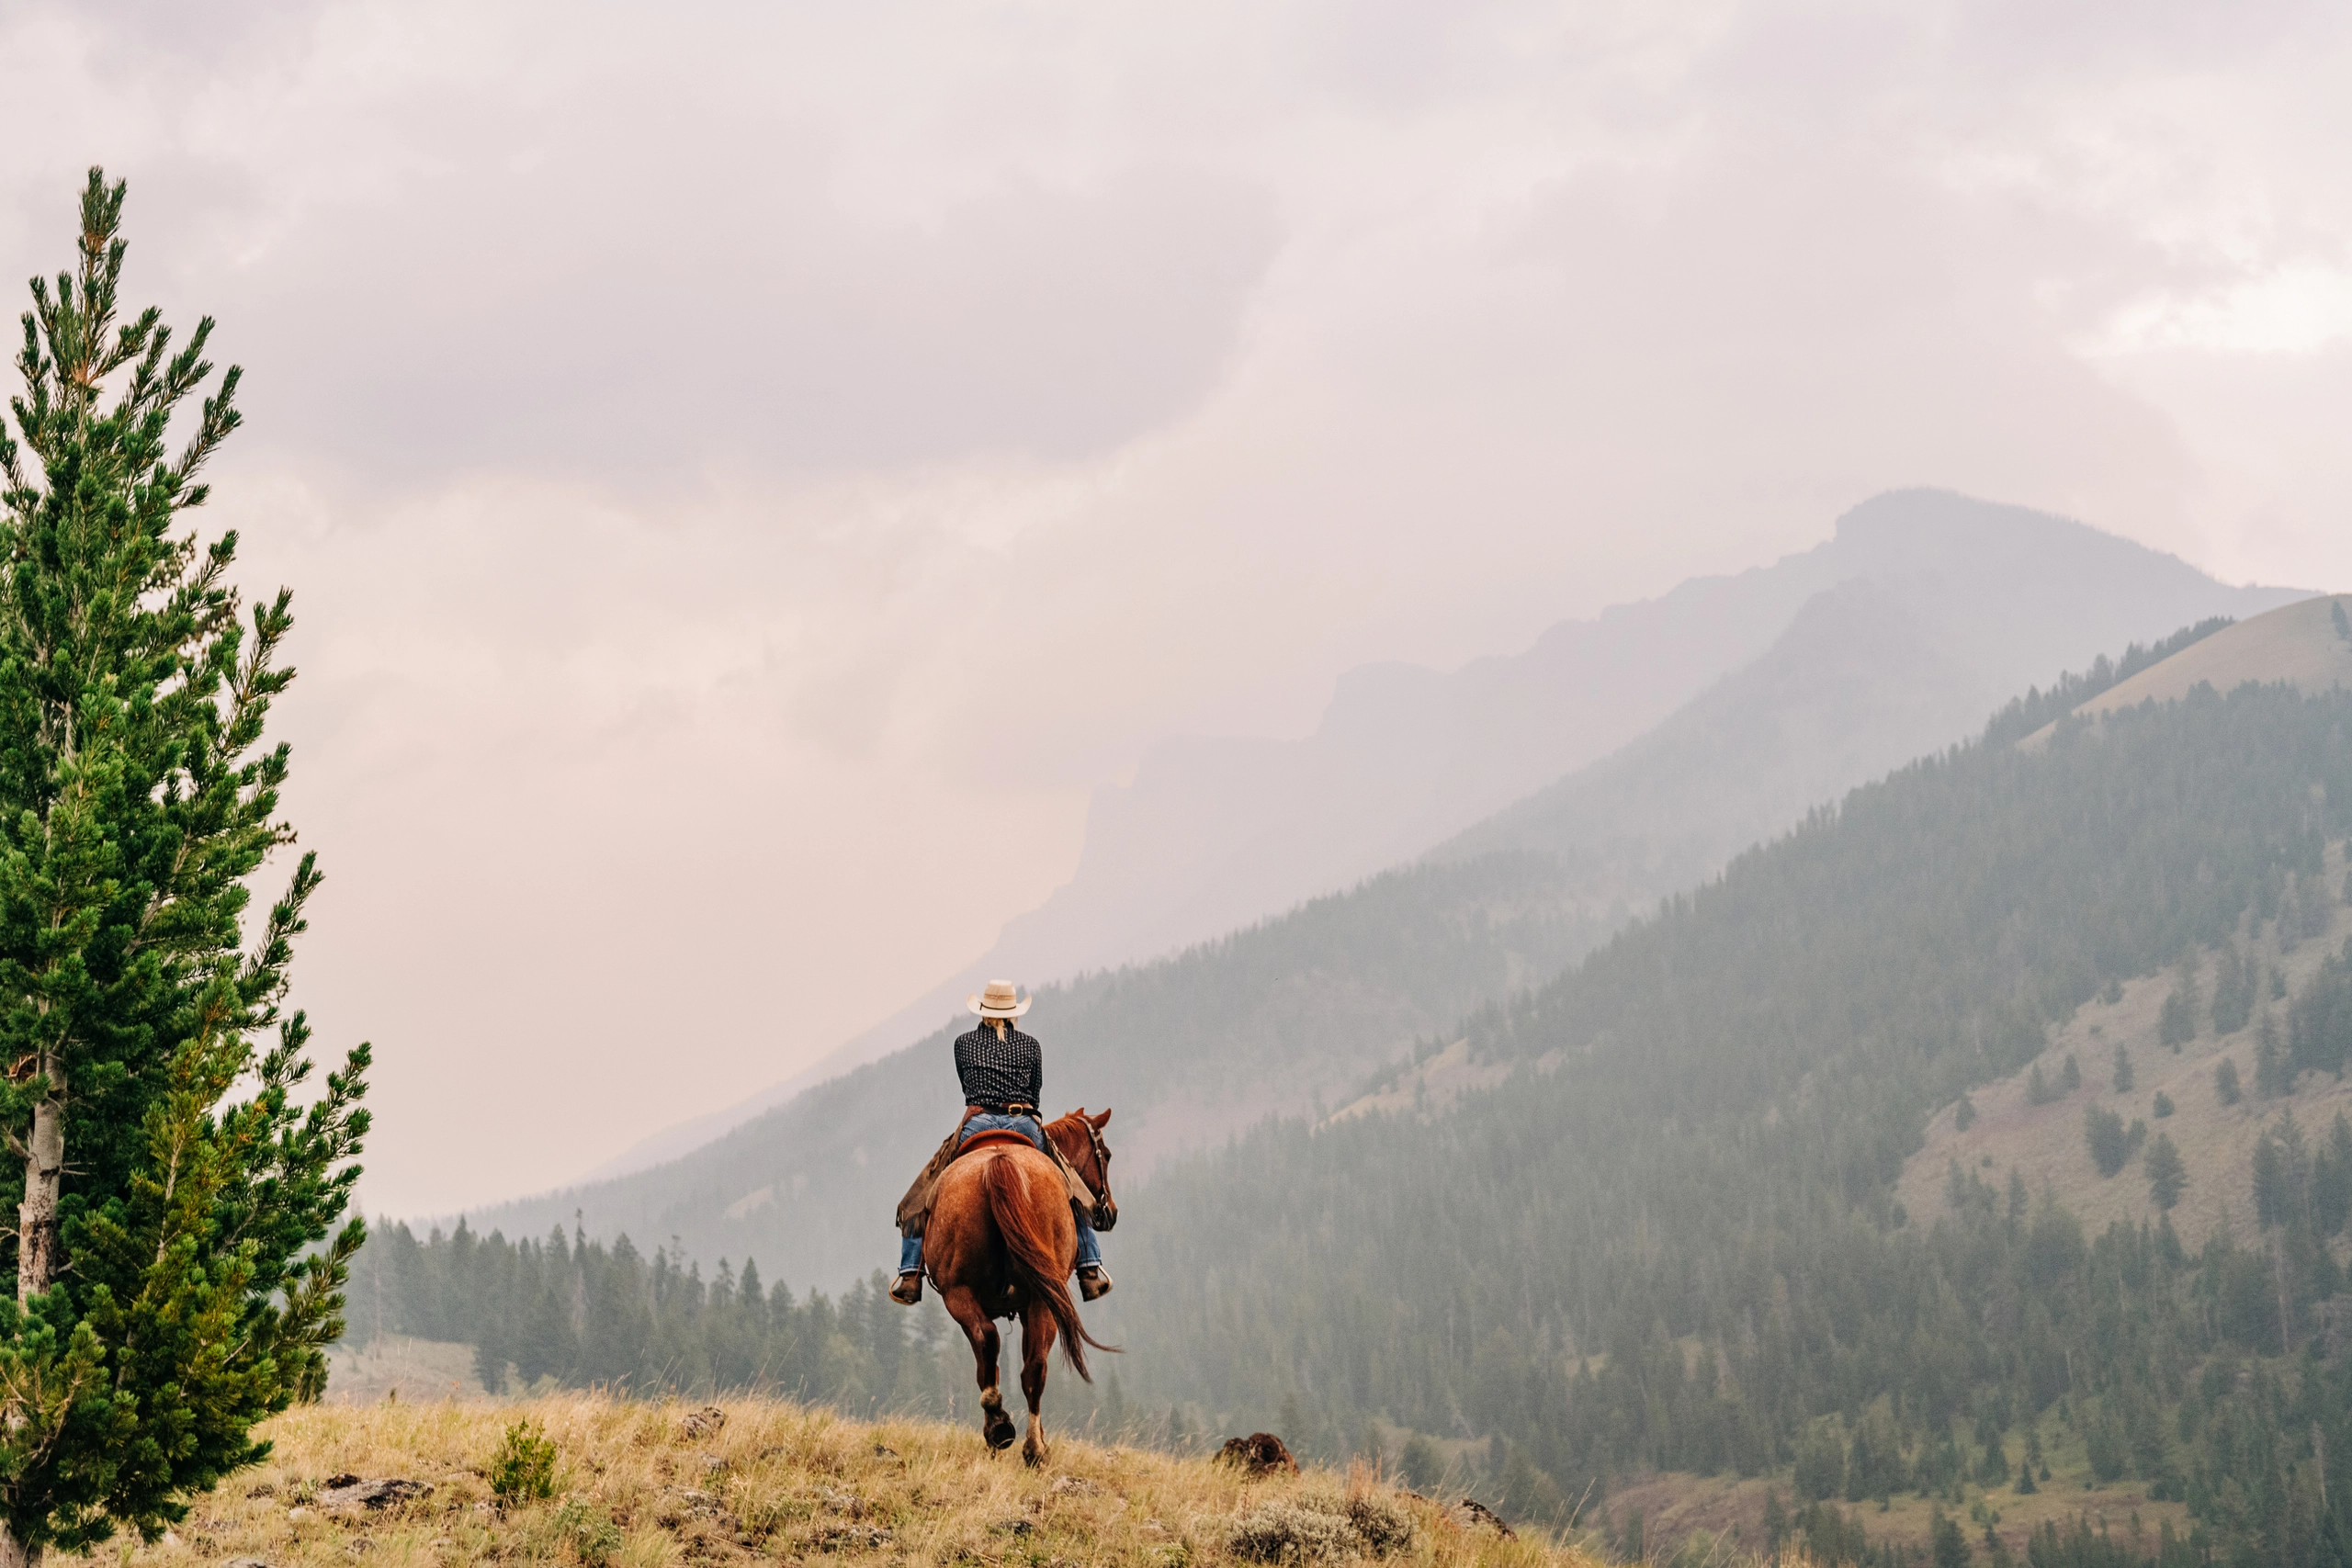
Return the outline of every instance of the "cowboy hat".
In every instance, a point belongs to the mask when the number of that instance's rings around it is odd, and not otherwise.
[[[1005,980],[990,980],[983,992],[967,997],[967,1006],[971,1011],[984,1018],[1018,1018],[1027,1011],[1034,1001],[1034,998],[1016,1000],[1017,989],[1012,982]]]

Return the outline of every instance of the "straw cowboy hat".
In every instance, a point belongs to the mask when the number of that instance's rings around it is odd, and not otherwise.
[[[1022,1017],[1033,1004],[1034,997],[1016,1000],[1017,989],[1012,982],[1005,980],[990,980],[983,992],[967,998],[967,1006],[971,1011],[986,1019],[1011,1019]]]

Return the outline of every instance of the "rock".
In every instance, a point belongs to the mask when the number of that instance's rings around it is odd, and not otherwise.
[[[820,1487],[819,1496],[829,1511],[845,1516],[853,1519],[864,1518],[866,1509],[863,1499],[854,1493],[830,1487]]]
[[[344,1474],[334,1478],[316,1494],[314,1500],[322,1508],[363,1507],[371,1510],[431,1496],[435,1489],[430,1484],[400,1478],[363,1479]]]
[[[996,1522],[990,1527],[993,1532],[1019,1537],[1030,1534],[1035,1529],[1034,1521],[1024,1517],[1015,1517]]]
[[[725,1412],[714,1404],[690,1412],[681,1418],[678,1428],[680,1440],[692,1440],[717,1435],[723,1427],[727,1419]]]
[[[1227,1439],[1216,1457],[1220,1461],[1240,1466],[1252,1477],[1273,1473],[1297,1474],[1298,1465],[1280,1438],[1271,1433],[1259,1432],[1247,1437]]]
[[[271,1568],[273,1566],[259,1559],[247,1557],[228,1560],[220,1568]]]
[[[289,1521],[302,1521],[315,1517],[312,1509],[306,1506],[297,1506],[289,1508],[288,1516]]]
[[[339,1472],[326,1479],[322,1484],[324,1489],[334,1489],[350,1486],[357,1483],[361,1478],[353,1472]]]
[[[1096,1483],[1085,1478],[1074,1476],[1063,1476],[1055,1481],[1048,1489],[1048,1495],[1053,1496],[1098,1495],[1102,1489]]]
[[[1466,1529],[1489,1528],[1504,1539],[1515,1539],[1515,1531],[1488,1507],[1474,1499],[1465,1496],[1457,1504],[1453,1511],[1457,1522]]]
[[[183,1544],[182,1540],[175,1530],[167,1529],[164,1533],[161,1539],[161,1544],[167,1548],[178,1548]]]
[[[889,1530],[872,1527],[852,1525],[831,1527],[817,1533],[812,1541],[819,1549],[829,1552],[845,1550],[876,1550],[891,1543],[894,1537]]]
[[[276,1495],[276,1487],[272,1483],[261,1482],[251,1487],[246,1494],[247,1498],[266,1498]]]

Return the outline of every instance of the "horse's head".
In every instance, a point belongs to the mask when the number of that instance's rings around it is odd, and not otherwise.
[[[1083,1107],[1050,1123],[1046,1129],[1066,1158],[1096,1194],[1098,1201],[1089,1220],[1096,1231],[1109,1231],[1115,1226],[1119,1212],[1110,1188],[1108,1175],[1112,1153],[1102,1133],[1113,1114],[1110,1109],[1091,1117]]]

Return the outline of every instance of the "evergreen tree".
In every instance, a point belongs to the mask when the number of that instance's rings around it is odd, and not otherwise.
[[[304,1017],[281,1012],[293,942],[320,874],[306,855],[244,949],[247,880],[293,833],[276,815],[289,753],[262,745],[266,715],[293,675],[275,662],[292,619],[284,590],[245,616],[233,587],[234,533],[206,544],[180,527],[208,492],[195,477],[238,423],[233,367],[207,397],[209,318],[177,351],[156,310],[118,321],[123,188],[92,169],[81,199],[78,267],[32,289],[10,432],[0,431],[0,1054],[14,1066],[0,1091],[0,1128],[16,1160],[0,1182],[17,1207],[15,1301],[1,1301],[0,1562],[28,1563],[51,1547],[81,1551],[127,1524],[150,1540],[187,1512],[183,1498],[266,1453],[251,1427],[323,1385],[322,1346],[341,1333],[342,1283],[364,1231],[356,1218],[321,1252],[356,1178],[364,1045],[303,1111],[289,1100],[310,1073]]]
[[[2260,1018],[2256,1055],[2255,1087],[2256,1094],[2263,1099],[2275,1099],[2291,1091],[2294,1074],[2281,1047],[2273,1015],[2267,1008]]]
[[[2109,1179],[2120,1171],[2130,1156],[2130,1144],[2123,1122],[2116,1112],[2093,1105],[2085,1113],[2086,1141],[2094,1162],[2102,1177]]]
[[[2081,1088],[2082,1078],[2080,1067],[2074,1054],[2069,1052],[2064,1059],[2061,1078],[2063,1091],[2070,1093]]]
[[[2169,1134],[2158,1134],[2149,1146],[2143,1159],[2143,1168],[2149,1181],[2151,1200],[2160,1211],[2170,1211],[2177,1204],[2187,1183],[2186,1168],[2182,1157]]]
[[[2233,1106],[2241,1102],[2243,1093],[2238,1072],[2233,1059],[2224,1058],[2217,1066],[2215,1072],[2215,1087],[2218,1099],[2224,1106]]]
[[[2120,1044],[2114,1049],[2112,1082],[2115,1092],[2120,1094],[2131,1092],[2134,1080],[2132,1065],[2126,1048]]]
[[[2216,1035],[2225,1036],[2244,1027],[2250,1019],[2256,998],[2259,966],[2248,960],[2233,941],[2223,945],[2219,962],[2211,1013]]]
[[[1965,1568],[1972,1554],[1965,1535],[1957,1521],[1945,1515],[1939,1506],[1933,1512],[1930,1523],[1930,1562],[1934,1568]]]
[[[2181,960],[2174,987],[2162,1005],[2159,1017],[2159,1040],[2161,1044],[2176,1049],[2196,1038],[2200,1010],[2198,993],[2196,958],[2192,952]]]
[[[2291,1204],[2286,1158],[2279,1141],[2267,1130],[2256,1145],[2252,1162],[2252,1193],[2258,1224],[2266,1229],[2286,1223]]]

